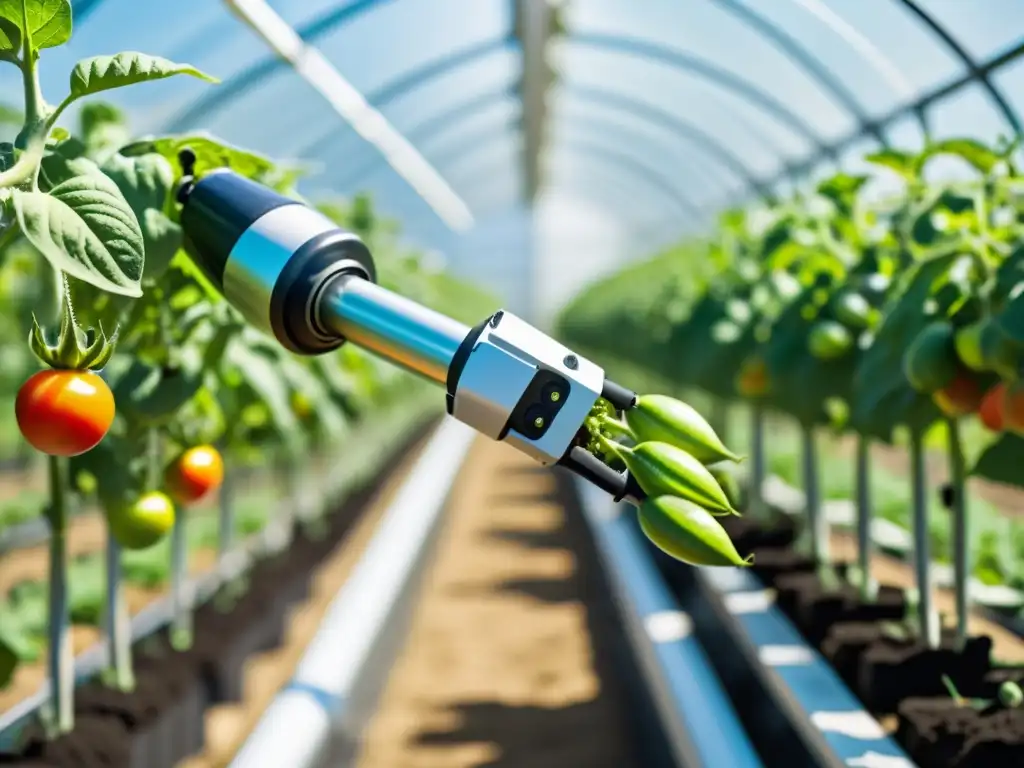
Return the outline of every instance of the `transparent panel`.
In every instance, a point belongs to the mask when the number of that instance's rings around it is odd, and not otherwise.
[[[1024,4],[1002,0],[971,0],[967,2],[960,0],[916,0],[917,4],[950,33],[956,40],[974,59],[979,61],[989,58],[1014,45],[1020,43],[1024,29]]]
[[[663,214],[677,216],[684,214],[678,201],[658,183],[648,178],[649,174],[658,170],[647,168],[642,160],[632,159],[633,167],[628,167],[602,156],[596,156],[582,149],[583,141],[575,137],[559,137],[550,144],[545,158],[546,178],[552,188],[569,189],[575,193],[588,192],[606,201],[611,200],[624,218],[632,220]],[[672,184],[677,194],[681,194],[679,185]],[[595,185],[594,173],[600,174]]]
[[[748,102],[731,93],[682,72],[637,58],[613,55],[567,45],[558,52],[559,71],[565,73],[567,81],[591,88],[605,88],[624,93],[696,123],[704,130],[717,136],[749,165],[754,172],[767,176],[780,167],[784,158],[802,156],[812,151],[814,144],[800,138]]]
[[[959,62],[930,31],[897,0],[741,0],[745,6],[765,13],[796,38],[814,55],[842,78],[845,84],[872,113],[881,114],[925,91],[951,80],[964,71]]]
[[[949,138],[972,138],[991,145],[1007,134],[1006,124],[1001,115],[993,106],[991,100],[980,84],[971,84],[935,105],[928,112],[928,120],[933,138],[937,140]],[[976,178],[978,172],[957,157],[941,156],[928,163],[925,176],[931,180]]]
[[[576,97],[572,91],[559,92],[549,116],[554,127],[564,120],[611,126],[613,133],[632,142],[650,144],[658,152],[664,152],[671,158],[675,158],[676,167],[686,168],[686,173],[694,176],[701,186],[715,193],[725,195],[731,194],[745,186],[745,180],[737,172],[710,153],[707,148],[693,142],[690,137],[674,133],[666,126],[646,120],[641,113],[618,108],[613,105]]]
[[[851,116],[820,83],[751,26],[742,22],[716,2],[679,2],[675,0],[644,0],[642,12],[628,12],[620,0],[591,0],[585,3],[574,3],[569,6],[568,25],[572,34],[622,35],[630,38],[647,40],[711,64],[746,81],[770,96],[785,93],[784,103],[796,113],[809,119],[817,133],[833,138],[852,128]]]
[[[628,147],[640,153],[652,163],[679,179],[682,186],[707,199],[722,199],[736,190],[738,177],[710,161],[707,154],[689,144],[676,140],[658,127],[642,121],[629,119],[629,113],[614,113],[612,117],[605,111],[596,110],[591,104],[574,101],[568,96],[559,101],[551,113],[552,125],[551,131],[556,135],[575,135],[601,140],[613,146]]]

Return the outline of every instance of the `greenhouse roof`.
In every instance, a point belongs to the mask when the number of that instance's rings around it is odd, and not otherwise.
[[[936,137],[968,135],[985,140],[1018,133],[1024,102],[1024,5],[1001,0],[580,0],[273,0],[268,3],[306,42],[316,47],[427,159],[481,221],[522,207],[546,192],[587,200],[630,227],[669,238],[696,231],[724,206],[836,167],[855,168],[864,151],[880,144],[918,145],[925,127]],[[135,49],[190,63],[223,79],[219,87],[182,77],[117,95],[141,133],[208,130],[237,145],[314,165],[306,190],[346,194],[366,189],[411,232],[428,242],[445,243],[446,227],[423,200],[308,84],[220,1],[74,0],[75,32],[70,46],[49,52],[43,71],[44,94],[66,90],[66,73],[81,56]],[[18,88],[13,71],[3,73],[5,89]]]

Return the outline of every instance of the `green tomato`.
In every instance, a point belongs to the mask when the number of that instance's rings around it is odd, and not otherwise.
[[[918,392],[930,395],[948,386],[956,377],[959,366],[954,343],[954,330],[951,322],[937,321],[928,325],[917,335],[904,355],[903,366],[905,375],[911,386]]]
[[[855,330],[865,330],[871,326],[873,313],[872,308],[868,301],[863,295],[853,292],[844,292],[837,300],[834,308],[836,317],[842,324]]]
[[[853,346],[854,340],[849,330],[838,322],[827,320],[816,324],[812,327],[808,341],[810,353],[816,358],[823,360],[835,360],[847,354]]]
[[[130,550],[146,549],[156,544],[168,534],[175,524],[175,511],[173,503],[166,494],[156,491],[143,494],[134,503],[118,505],[107,511],[107,521],[111,535],[124,548]]]

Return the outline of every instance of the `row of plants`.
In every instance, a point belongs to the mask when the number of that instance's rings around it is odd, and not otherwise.
[[[609,366],[626,369],[678,391],[698,391],[711,398],[714,428],[729,440],[728,407],[742,402],[750,414],[751,515],[765,531],[779,524],[761,498],[760,483],[766,472],[764,443],[769,416],[789,420],[799,436],[799,479],[806,495],[806,510],[794,553],[783,569],[775,554],[764,552],[762,574],[785,581],[775,570],[810,568],[817,603],[853,588],[862,620],[881,619],[880,587],[872,576],[871,520],[880,511],[910,527],[917,585],[913,595],[901,595],[900,629],[889,620],[880,642],[906,642],[941,666],[984,656],[980,675],[988,673],[989,658],[967,628],[970,577],[1019,585],[1024,524],[968,497],[968,477],[1021,487],[1024,479],[1018,468],[1024,453],[1024,230],[1021,226],[1023,179],[1014,161],[1015,145],[1003,142],[991,147],[970,139],[928,141],[921,151],[881,150],[866,157],[874,172],[857,175],[840,172],[789,198],[765,199],[746,209],[726,212],[713,238],[687,242],[597,282],[568,305],[560,320],[560,335],[569,344]],[[849,445],[846,488],[855,499],[859,555],[855,564],[833,563],[830,527],[822,510],[821,436],[830,435]],[[876,497],[880,480],[872,470],[872,444],[900,445],[908,451],[910,484],[897,504]],[[955,627],[944,627],[935,607],[931,563],[936,554],[952,563],[955,575]],[[938,448],[946,455],[949,481],[938,495],[928,480],[927,457]],[[972,172],[961,179],[934,180],[929,173],[934,159],[954,157]],[[833,622],[857,614],[847,597]],[[921,695],[938,687],[940,674],[930,675]],[[940,518],[933,513],[936,499],[951,511]],[[738,543],[745,539],[741,529],[729,523]]]
[[[39,87],[39,68],[47,50],[66,44],[73,30],[69,0],[0,1],[0,65],[16,66],[25,85],[20,124],[14,142],[0,144],[0,349],[4,382],[14,395],[16,424],[25,442],[46,459],[47,492],[40,513],[49,523],[49,576],[44,585],[26,585],[7,601],[30,605],[34,626],[22,634],[12,629],[32,622],[4,622],[0,630],[0,686],[6,684],[19,662],[41,651],[39,597],[45,591],[45,620],[51,702],[44,716],[50,736],[68,733],[74,725],[74,673],[69,631],[75,595],[68,592],[72,578],[79,590],[96,583],[95,558],[73,572],[68,559],[68,519],[74,514],[103,514],[109,533],[103,572],[103,628],[110,640],[105,681],[124,692],[135,686],[125,594],[126,569],[139,571],[129,552],[143,551],[164,562],[175,609],[171,637],[176,648],[186,650],[193,640],[187,562],[190,511],[220,495],[217,548],[222,555],[231,550],[238,530],[237,508],[223,483],[254,469],[275,471],[295,492],[276,516],[286,545],[290,522],[314,523],[319,511],[298,492],[314,478],[311,458],[336,453],[359,425],[417,395],[417,385],[406,375],[352,347],[322,358],[298,358],[246,325],[191,262],[184,248],[175,190],[181,174],[176,157],[186,147],[195,154],[197,176],[224,166],[297,199],[301,170],[201,134],[134,138],[124,115],[112,104],[86,100],[95,94],[170,77],[194,77],[214,84],[216,79],[190,66],[135,52],[85,59],[72,68],[67,95],[55,106],[46,101]],[[494,308],[492,297],[426,267],[417,252],[402,245],[396,225],[377,216],[369,198],[319,203],[319,210],[368,241],[384,285],[425,304],[474,322]],[[78,124],[69,128],[64,117],[75,104]]]

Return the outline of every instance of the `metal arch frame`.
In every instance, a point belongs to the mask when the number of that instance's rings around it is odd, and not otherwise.
[[[979,81],[973,72],[967,72],[946,83],[926,92],[913,103],[898,106],[876,121],[879,126],[884,129],[907,115],[918,115],[964,88]],[[1021,58],[1024,58],[1024,39],[977,65],[977,72],[988,78],[994,72]],[[815,152],[794,167],[791,172],[780,174],[778,178],[772,180],[773,185],[786,177],[806,176],[822,159],[821,153]],[[834,147],[841,151],[867,136],[866,132],[862,127],[840,140]]]
[[[835,102],[853,116],[858,124],[867,128],[882,145],[887,147],[889,143],[883,130],[872,121],[866,109],[853,94],[816,55],[814,55],[781,27],[754,10],[742,5],[735,0],[708,0],[731,15],[766,40],[806,73],[829,93]]]
[[[772,195],[767,181],[759,178],[725,145],[693,123],[649,103],[607,88],[578,84],[562,80],[556,88],[584,101],[600,105],[617,112],[625,111],[642,122],[659,127],[698,148],[707,156],[744,180],[755,194],[764,197]],[[488,91],[459,103],[443,112],[432,115],[404,132],[410,139],[419,142],[434,138],[445,129],[455,127],[462,118],[470,117],[508,98],[517,98],[515,87],[512,83],[507,90]],[[352,182],[371,173],[382,160],[375,156],[348,177]],[[299,151],[299,156],[310,154],[317,141]],[[335,137],[333,130],[327,137]]]
[[[745,180],[756,194],[767,197],[771,192],[766,181],[761,179],[726,146],[711,135],[687,120],[639,99],[620,93],[609,88],[601,88],[563,80],[557,86],[571,96],[612,109],[624,111],[645,122],[660,126],[674,135],[684,138],[694,145],[703,148],[706,154],[713,155],[720,163]],[[784,166],[786,165],[785,158],[781,158]]]
[[[604,51],[633,55],[650,62],[657,62],[716,84],[730,91],[809,142],[821,153],[835,155],[835,149],[794,112],[756,85],[699,57],[641,38],[594,33],[572,33],[563,38],[566,43],[589,47]]]
[[[462,125],[462,121],[482,113],[491,107],[518,98],[514,85],[510,84],[507,89],[489,90],[458,103],[452,107],[434,115],[402,133],[419,147],[423,142],[428,141],[443,133],[447,129]],[[374,154],[353,173],[345,175],[346,183],[352,183],[377,171],[384,161],[378,154]],[[310,154],[311,148],[315,149],[318,142],[314,142],[299,151],[299,156]]]
[[[934,34],[940,39],[950,52],[964,64],[973,81],[980,84],[1018,137],[1023,133],[1020,118],[1006,100],[1001,91],[989,78],[990,71],[973,58],[970,54],[942,24],[914,0],[896,0],[909,11]]]
[[[505,119],[496,125],[484,125],[481,130],[473,132],[468,136],[460,136],[460,145],[447,148],[440,153],[432,156],[432,161],[438,166],[449,165],[448,160],[453,154],[471,152],[474,145],[494,133],[500,133],[517,124],[519,116],[514,115]],[[606,117],[588,117],[584,119],[590,123],[601,123],[604,131],[622,135],[631,135],[631,143],[640,145],[648,142],[636,142],[636,132],[627,125],[614,121]],[[356,185],[363,176],[385,167],[376,162],[364,164],[364,168],[369,168],[366,174],[358,174],[347,177],[340,185]],[[714,177],[713,172],[706,171],[700,175],[705,179],[704,184]],[[478,98],[471,103],[493,103],[494,98]],[[434,126],[441,127],[437,118],[428,121]],[[442,127],[454,128],[460,124],[454,122]],[[702,159],[709,158],[704,153]],[[438,131],[432,131],[436,137]],[[488,97],[496,94],[487,94]]]
[[[590,160],[602,160],[638,177],[646,179],[647,183],[673,198],[683,213],[698,225],[707,214],[699,205],[679,190],[657,169],[629,154],[588,141],[572,140],[549,145],[549,151],[568,151]]]
[[[595,158],[595,163],[587,168],[588,172],[608,173],[607,179],[616,179],[623,187],[622,181],[627,186],[638,189],[643,188],[651,189],[649,181],[632,173],[622,174],[619,166],[611,165],[605,158]],[[492,182],[494,173],[507,167],[507,158],[500,158],[500,162],[484,162],[476,168],[471,178],[461,186],[474,193],[487,186]],[[678,217],[678,208],[673,201],[668,201],[665,215],[659,218],[665,221],[674,220],[668,211],[674,211]],[[574,185],[563,182],[552,188],[567,188],[575,194],[585,190],[575,188]],[[516,194],[509,202],[509,210],[521,200]],[[589,198],[591,202],[602,204],[615,202],[610,199],[604,200]],[[499,213],[506,209],[497,207],[491,213]],[[635,218],[623,216],[624,220]],[[629,210],[624,205],[621,210]]]
[[[628,124],[613,120],[606,116],[599,117],[589,114],[582,114],[578,113],[552,125],[547,132],[550,139],[554,142],[559,136],[558,127],[567,125],[571,128],[577,125],[598,128],[597,133],[609,136],[613,138],[619,137],[631,146],[646,146],[655,149],[653,155],[658,157],[669,156],[678,150],[663,145],[660,140],[656,142],[650,142],[644,137],[639,136],[634,128]],[[699,186],[716,185],[724,187],[721,181],[721,177],[705,169],[697,173],[690,173],[694,177],[700,177],[697,181]],[[701,159],[707,157],[702,154]]]
[[[83,23],[97,7],[102,4],[103,0],[72,0],[72,19],[73,23]]]
[[[188,124],[198,115],[222,110],[273,73],[289,68],[287,62],[275,56],[268,56],[224,81],[216,89],[205,92],[167,121],[167,132],[176,132],[185,130]],[[340,7],[332,7],[316,18],[299,27],[295,31],[304,42],[311,43],[331,32],[347,25],[366,13],[391,0],[354,0]],[[83,3],[97,4],[103,0],[82,0]]]
[[[459,69],[491,54],[516,46],[517,42],[514,37],[504,36],[470,46],[454,53],[430,60],[422,64],[381,86],[366,98],[367,103],[379,111],[384,109],[389,103],[422,85]],[[328,144],[337,138],[337,130],[332,130],[307,145],[305,153],[316,154],[324,150]]]

